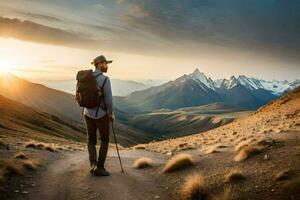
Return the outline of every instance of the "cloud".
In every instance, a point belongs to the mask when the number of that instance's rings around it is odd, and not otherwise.
[[[118,0],[116,1],[119,5],[120,4],[126,1],[124,0]]]
[[[208,43],[222,46],[241,47],[239,48],[265,46],[274,46],[293,49],[299,51],[300,49],[300,37],[298,36],[300,32],[300,3],[295,1],[287,3],[281,0],[269,1],[271,0],[264,1],[256,0],[244,2],[245,1],[225,0],[196,0],[180,1],[176,0],[160,1],[147,1],[127,0],[128,10],[124,18],[125,22],[131,27],[146,31],[167,40],[176,41],[190,41],[196,44]]]
[[[49,21],[58,22],[62,22],[62,20],[56,17],[51,16],[43,14],[33,13],[29,12],[17,11],[19,13],[23,15],[27,16],[31,18],[43,19]]]
[[[92,0],[74,2],[64,1],[60,4],[55,6],[51,0],[45,0],[49,6],[46,10],[32,9],[28,11],[24,8],[23,12],[33,17],[30,26],[28,21],[19,21],[18,26],[23,28],[16,28],[17,23],[13,24],[15,32],[6,34],[20,39],[88,49],[104,48],[127,53],[132,52],[145,55],[171,55],[178,54],[178,51],[183,51],[187,54],[197,54],[196,52],[210,51],[216,53],[209,46],[234,49],[238,51],[250,51],[260,54],[272,55],[282,57],[292,57],[297,59],[300,49],[300,39],[298,35],[300,31],[300,3],[295,1],[287,3],[280,0],[268,0],[264,1],[258,0],[247,1],[223,0],[170,0],[166,1],[150,0],[103,0],[98,6],[96,1]],[[43,32],[49,32],[47,24],[61,28],[52,28],[51,35]],[[36,30],[27,28],[37,26],[36,22],[44,27]],[[37,8],[43,3],[37,0],[34,4]],[[93,5],[101,9],[90,9]],[[53,14],[53,18],[49,14],[49,9]],[[0,34],[4,35],[1,27]],[[27,29],[23,29],[26,23]],[[29,33],[20,34],[25,31]]]
[[[22,21],[15,18],[15,19],[0,17],[0,36],[5,37],[11,37],[22,40],[27,41],[57,45],[79,48],[85,48],[94,49],[99,48],[101,43],[106,43],[103,41],[92,39],[85,35],[78,33],[66,31],[58,28],[55,28],[43,25],[30,21]]]
[[[97,10],[101,10],[105,9],[105,6],[99,3],[96,4],[95,3],[92,7],[96,9]]]
[[[141,41],[137,42],[130,38],[126,38],[126,35],[122,35],[119,31],[114,34],[119,34],[119,39],[108,40],[96,39],[88,35],[80,33],[68,31],[61,29],[47,26],[30,21],[23,21],[19,19],[15,18],[8,18],[0,17],[0,37],[8,37],[15,38],[20,40],[33,42],[54,45],[76,48],[92,50],[98,50],[105,51],[110,50],[114,51],[130,53],[134,53],[142,55],[148,55],[153,53],[153,46],[156,46],[146,41]],[[89,24],[82,24],[82,25],[91,28],[100,29],[103,27]],[[106,30],[108,31],[114,31],[113,30]],[[135,44],[134,46],[131,44]]]
[[[145,10],[143,6],[136,4],[131,4],[129,7],[130,14],[134,16],[139,18],[142,17],[148,17],[149,15],[149,13]]]

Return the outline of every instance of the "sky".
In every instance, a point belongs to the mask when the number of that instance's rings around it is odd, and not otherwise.
[[[232,75],[243,75],[266,79],[292,80],[300,77],[300,0],[294,0],[159,0],[62,0],[0,0],[0,68],[5,69],[18,75],[35,81],[54,80],[74,80],[77,70],[93,68],[90,63],[95,56],[103,54],[114,62],[109,66],[109,77],[121,79],[173,79],[184,74],[190,73],[196,68],[214,79],[223,78],[228,78]]]

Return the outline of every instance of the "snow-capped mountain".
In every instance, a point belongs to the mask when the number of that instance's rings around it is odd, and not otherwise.
[[[296,80],[292,82],[288,82],[287,80],[281,81],[276,80],[270,81],[265,80],[261,79],[251,78],[253,77],[247,77],[243,75],[241,75],[237,78],[233,76],[228,80],[226,79],[219,79],[217,83],[215,80],[215,87],[217,88],[230,89],[236,85],[239,84],[243,85],[245,87],[250,90],[254,90],[263,89],[269,91],[274,95],[279,96],[286,92],[291,90],[295,88],[300,85],[300,80]],[[222,80],[221,84],[220,80]]]
[[[225,80],[223,79],[217,79],[213,81],[215,86],[215,87],[219,88],[223,82]]]
[[[228,79],[230,80],[224,79],[223,80],[219,86],[218,88],[225,89],[230,89],[237,85],[238,83],[237,79],[233,76],[230,77],[232,78]]]
[[[272,91],[273,94],[279,96],[283,94],[283,93],[291,90],[295,88],[300,85],[300,80],[296,80],[292,82],[284,81],[276,81],[278,80],[268,81],[260,79],[260,81],[263,86],[266,90],[268,90]]]
[[[161,85],[144,90],[134,92],[123,99],[120,105],[128,106],[137,110],[151,110],[163,108],[174,109],[184,107],[204,105],[210,103],[221,102],[240,107],[255,109],[265,104],[281,95],[285,92],[293,89],[300,85],[300,80],[296,80],[292,82],[284,81],[268,81],[241,75],[237,77],[233,76],[228,80],[226,79],[213,80],[197,69],[193,73],[186,75],[186,74],[174,80]]]
[[[200,82],[207,86],[209,88],[213,90],[216,90],[215,85],[213,81],[210,77],[208,77],[202,72],[200,72],[198,68],[193,72],[193,73],[189,75],[189,77],[197,81],[198,82]]]

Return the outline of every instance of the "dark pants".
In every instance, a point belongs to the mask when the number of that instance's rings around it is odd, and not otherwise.
[[[89,156],[90,164],[92,165],[97,164],[98,167],[103,167],[106,159],[108,148],[109,142],[110,126],[110,122],[108,114],[105,115],[105,116],[98,119],[93,119],[86,116],[85,117],[86,126],[87,132],[87,143]],[[98,161],[97,163],[97,154],[96,150],[97,138],[97,130],[99,130],[100,134],[101,145],[100,147]]]

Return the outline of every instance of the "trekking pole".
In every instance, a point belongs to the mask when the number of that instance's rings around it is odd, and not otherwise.
[[[114,129],[114,124],[112,121],[112,126],[113,134],[115,142],[116,147],[119,160],[121,168],[121,172],[124,173],[124,172],[121,159],[119,152],[117,141],[116,136]]]

